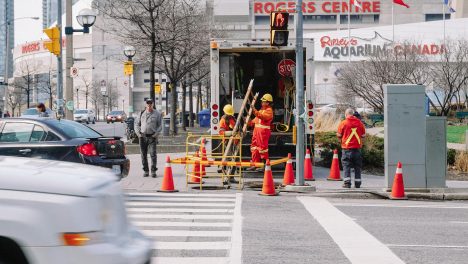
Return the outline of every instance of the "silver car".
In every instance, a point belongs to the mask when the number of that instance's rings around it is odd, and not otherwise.
[[[74,117],[74,121],[81,122],[86,122],[86,124],[89,124],[91,121],[94,125],[96,121],[96,116],[94,110],[84,109],[78,109],[76,110],[75,110],[73,115]]]

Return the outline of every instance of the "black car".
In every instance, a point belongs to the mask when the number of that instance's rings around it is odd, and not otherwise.
[[[125,147],[124,142],[120,140],[120,137],[106,137],[94,130],[82,124],[67,120],[59,120],[48,118],[9,118],[0,120],[0,155],[11,156],[29,157],[74,162],[94,165],[111,168],[122,178],[127,176],[129,172],[130,162],[125,155]]]

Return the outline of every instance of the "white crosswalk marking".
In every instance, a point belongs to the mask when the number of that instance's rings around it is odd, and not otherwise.
[[[189,264],[206,263],[215,264],[240,263],[242,242],[241,211],[242,194],[212,194],[206,193],[200,194],[178,193],[171,194],[163,193],[126,193],[126,205],[129,218],[135,226],[139,227],[145,235],[154,239],[152,263],[178,264],[191,263]]]

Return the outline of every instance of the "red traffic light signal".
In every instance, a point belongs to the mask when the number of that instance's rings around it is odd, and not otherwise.
[[[286,12],[275,11],[270,14],[270,45],[273,46],[287,46],[288,41],[289,31],[287,30],[288,26],[289,14],[290,13]]]

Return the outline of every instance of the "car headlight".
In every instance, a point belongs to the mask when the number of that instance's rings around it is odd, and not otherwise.
[[[85,246],[87,245],[100,243],[104,240],[103,238],[103,234],[102,232],[94,231],[90,231],[92,232],[72,233],[63,233],[62,236],[62,240],[65,246]]]

